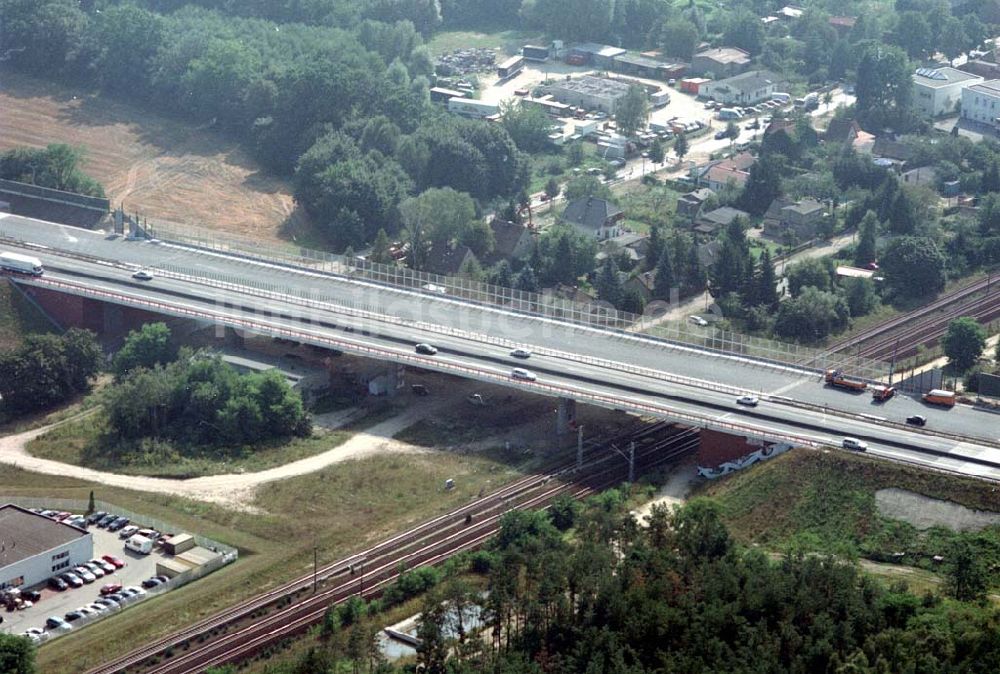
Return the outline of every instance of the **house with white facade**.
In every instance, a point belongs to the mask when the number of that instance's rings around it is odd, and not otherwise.
[[[1000,80],[995,79],[980,82],[967,87],[962,92],[961,116],[965,119],[990,126],[995,129],[1000,128],[998,121],[1000,117]]]
[[[726,105],[752,105],[762,101],[770,99],[780,81],[777,75],[760,70],[743,73],[726,79],[710,82],[699,87],[699,96],[713,99]]]
[[[963,88],[983,81],[983,77],[949,67],[939,68],[920,68],[912,75],[913,85],[913,99],[914,107],[926,117],[937,117],[954,111],[956,104],[962,97]]]

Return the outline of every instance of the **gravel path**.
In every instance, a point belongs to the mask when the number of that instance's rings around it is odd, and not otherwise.
[[[441,398],[431,401],[414,402],[402,413],[359,432],[342,444],[325,452],[278,467],[253,473],[215,475],[181,480],[125,475],[98,471],[78,466],[32,456],[25,449],[28,442],[49,430],[52,426],[0,438],[0,464],[10,465],[37,473],[70,477],[127,489],[176,495],[244,510],[251,509],[256,487],[265,483],[311,473],[343,461],[386,452],[420,452],[425,450],[391,439],[400,431],[443,406],[453,404],[448,398]]]

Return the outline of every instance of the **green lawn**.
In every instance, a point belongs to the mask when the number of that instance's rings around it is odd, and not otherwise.
[[[1000,494],[991,485],[974,479],[931,472],[847,453],[794,450],[753,468],[707,484],[701,492],[718,500],[723,505],[729,530],[741,541],[779,551],[795,547],[810,552],[832,553],[848,557],[862,556],[876,560],[888,560],[894,552],[905,552],[907,562],[925,569],[933,569],[932,555],[946,555],[955,534],[943,528],[935,528],[922,532],[905,522],[884,517],[877,510],[874,492],[889,487],[904,489],[933,498],[951,501],[975,509],[1000,512]],[[980,533],[989,567],[997,563],[1000,555],[1000,527],[989,527]],[[1000,576],[994,574],[994,583],[1000,582]]]
[[[435,34],[427,43],[428,48],[433,56],[435,56],[465,48],[500,48],[503,53],[508,54],[519,53],[520,48],[526,44],[534,44],[545,39],[541,33],[515,30],[499,30],[494,32],[462,31],[443,31]]]

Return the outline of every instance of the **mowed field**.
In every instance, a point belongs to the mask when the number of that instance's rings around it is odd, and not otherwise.
[[[202,128],[80,90],[4,71],[0,73],[0,151],[17,146],[43,147],[56,141],[84,148],[83,170],[102,184],[114,206],[123,203],[126,210],[153,220],[195,225],[213,231],[240,234],[259,240],[277,241],[285,220],[298,219],[288,183],[266,174],[234,140],[206,128]]]

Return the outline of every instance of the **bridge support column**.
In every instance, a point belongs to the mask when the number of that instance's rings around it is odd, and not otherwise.
[[[238,349],[243,349],[245,344],[244,337],[233,328],[228,326],[224,328],[224,332],[225,346]]]
[[[560,398],[557,417],[557,434],[561,436],[570,432],[575,425],[576,419],[576,400],[567,398]]]

